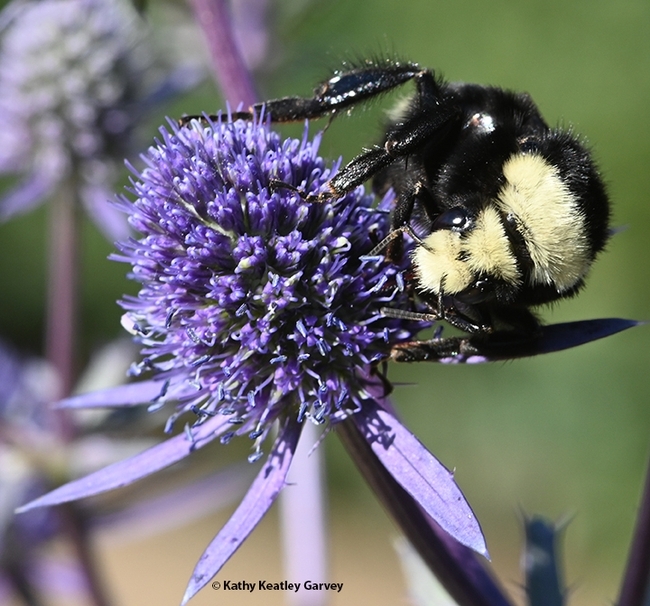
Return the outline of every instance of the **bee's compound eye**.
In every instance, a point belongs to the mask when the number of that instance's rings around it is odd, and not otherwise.
[[[464,231],[469,227],[470,221],[469,215],[466,209],[462,207],[455,207],[445,211],[436,218],[432,226],[432,231],[443,230]]]

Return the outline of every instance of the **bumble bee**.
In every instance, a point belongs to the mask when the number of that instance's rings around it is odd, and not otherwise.
[[[429,313],[416,313],[406,310],[385,310],[387,315],[416,319],[445,320],[469,335],[403,343],[393,347],[391,357],[398,361],[438,360],[460,356],[517,357],[532,352],[541,332],[541,324],[530,308],[575,295],[582,287],[590,267],[608,239],[610,210],[606,189],[588,150],[572,132],[549,127],[529,95],[489,86],[447,82],[418,64],[385,61],[366,63],[337,73],[316,88],[311,98],[289,97],[254,105],[249,112],[234,113],[235,118],[250,118],[264,109],[274,122],[282,122],[331,116],[410,81],[415,82],[415,93],[392,114],[381,143],[362,152],[331,179],[328,191],[313,199],[317,201],[340,197],[372,177],[374,190],[381,194],[393,187],[396,195],[390,236],[382,243],[387,258],[394,261],[402,256],[402,238],[406,231],[415,241],[408,284],[415,296],[427,306]]]

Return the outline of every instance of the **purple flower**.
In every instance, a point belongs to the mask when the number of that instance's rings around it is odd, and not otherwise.
[[[142,37],[143,28],[135,11],[124,0],[45,0],[40,2],[14,2],[5,7],[0,16],[3,26],[0,42],[0,172],[23,175],[23,181],[0,202],[0,219],[6,219],[30,209],[58,190],[66,181],[71,183],[97,224],[111,237],[126,237],[126,224],[107,201],[111,198],[110,184],[127,150],[133,128],[141,118],[139,107],[151,91],[151,80],[145,73],[151,62]]]
[[[134,374],[153,370],[166,387],[158,402],[179,397],[181,412],[192,411],[201,420],[217,414],[227,416],[231,429],[222,436],[223,442],[235,435],[248,435],[259,447],[273,422],[290,412],[300,423],[306,416],[319,423],[362,406],[365,380],[356,372],[385,357],[390,343],[410,338],[416,326],[382,316],[381,306],[407,304],[407,295],[396,285],[399,268],[364,256],[387,230],[387,215],[372,208],[372,199],[358,191],[332,204],[309,204],[288,187],[269,188],[273,179],[310,193],[322,189],[331,173],[316,155],[317,142],[290,140],[285,142],[262,126],[239,122],[206,128],[196,125],[171,134],[163,132],[163,144],[148,152],[148,166],[134,185],[135,203],[121,200],[132,226],[145,237],[121,245],[122,254],[114,258],[134,264],[132,276],[142,284],[139,294],[122,302],[127,311],[123,322],[143,344],[144,360],[133,370]]]
[[[51,432],[52,412],[47,406],[48,397],[54,386],[54,376],[42,361],[31,359],[22,359],[8,346],[0,340],[0,595],[19,597],[26,603],[40,603],[40,595],[46,588],[42,572],[48,563],[46,545],[60,533],[61,523],[59,513],[54,509],[30,512],[25,516],[14,516],[14,509],[25,500],[34,498],[51,486],[38,464],[39,454],[35,444],[43,448],[46,443],[51,457],[56,443]],[[51,587],[52,593],[57,591]]]
[[[382,316],[381,307],[409,305],[399,274],[405,269],[367,255],[389,230],[390,195],[376,207],[361,188],[332,203],[307,203],[302,196],[322,191],[333,172],[317,154],[319,139],[283,140],[262,122],[220,120],[161,131],[162,139],[143,157],[147,167],[132,181],[133,202],[122,197],[120,205],[141,237],[122,243],[116,259],[133,264],[132,277],[142,285],[138,295],[124,300],[124,324],[142,345],[143,361],[132,369],[133,375],[150,375],[146,380],[110,390],[69,399],[65,404],[72,407],[148,404],[152,409],[174,405],[167,428],[170,433],[178,421],[185,421],[185,430],[147,451],[64,486],[25,506],[22,510],[64,502],[125,485],[179,461],[217,438],[224,444],[240,435],[252,441],[251,463],[268,451],[267,459],[237,510],[207,549],[195,569],[183,603],[204,586],[238,548],[273,503],[284,483],[304,423],[344,425],[351,420],[380,465],[429,516],[458,541],[485,555],[486,550],[480,526],[450,474],[395,417],[384,405],[380,382],[371,369],[389,354],[391,344],[413,338],[420,326],[413,322]],[[268,437],[273,426],[278,428],[275,439]]]

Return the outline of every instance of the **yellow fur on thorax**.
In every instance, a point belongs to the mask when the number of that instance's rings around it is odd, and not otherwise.
[[[585,235],[584,217],[580,213],[575,198],[558,174],[557,169],[540,156],[532,154],[515,154],[504,163],[503,171],[506,182],[497,196],[496,203],[503,213],[514,215],[517,227],[523,237],[533,264],[531,283],[553,285],[560,292],[572,288],[586,273],[590,263],[588,242]]]

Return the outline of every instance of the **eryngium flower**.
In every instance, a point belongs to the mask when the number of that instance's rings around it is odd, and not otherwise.
[[[273,426],[279,428],[265,463],[239,507],[199,560],[185,597],[186,602],[221,568],[268,510],[285,483],[286,475],[304,422],[336,424],[350,417],[381,468],[400,484],[412,500],[460,542],[485,555],[485,545],[478,523],[451,475],[383,405],[382,387],[369,370],[389,353],[391,344],[412,338],[419,326],[411,322],[383,316],[381,307],[408,305],[399,272],[405,269],[367,255],[389,231],[389,196],[376,209],[361,187],[337,201],[320,204],[305,201],[304,195],[323,191],[336,166],[329,169],[317,154],[319,138],[284,141],[263,123],[224,120],[162,130],[162,139],[143,157],[147,165],[131,184],[135,201],[124,198],[119,203],[142,238],[123,243],[117,259],[133,264],[132,277],[142,283],[139,295],[124,300],[125,324],[142,344],[144,359],[134,370],[135,374],[152,373],[152,378],[116,389],[72,398],[66,404],[77,407],[147,403],[154,408],[176,403],[167,430],[181,414],[190,420],[181,433],[139,455],[64,486],[27,505],[24,509],[68,501],[125,485],[176,462],[219,437],[225,444],[238,435],[253,440],[251,462],[261,457],[263,443]]]
[[[282,140],[263,126],[240,121],[206,128],[196,124],[172,134],[163,131],[163,144],[148,151],[147,167],[133,187],[136,202],[122,201],[132,226],[146,237],[121,244],[122,255],[114,257],[133,264],[132,277],[143,284],[137,297],[128,297],[122,304],[128,310],[124,322],[143,344],[144,359],[133,372],[153,370],[165,381],[165,392],[181,399],[183,411],[191,410],[200,418],[219,414],[228,416],[233,429],[222,436],[222,442],[239,433],[261,442],[274,420],[288,413],[300,422],[306,416],[319,423],[360,407],[364,398],[364,380],[357,372],[387,356],[389,344],[412,337],[415,325],[382,316],[382,306],[409,304],[397,276],[402,269],[375,258],[363,258],[388,229],[388,216],[371,208],[373,198],[356,191],[331,204],[306,203],[299,193],[279,184],[272,192],[271,181],[300,188],[302,195],[322,191],[331,174],[317,154],[318,141]]]
[[[29,209],[54,192],[67,178],[71,180],[98,226],[112,237],[126,237],[126,224],[110,205],[110,185],[115,167],[120,165],[127,150],[131,132],[141,117],[138,107],[151,92],[146,70],[149,64],[149,55],[145,48],[140,20],[130,4],[123,0],[46,0],[39,2],[12,2],[0,14],[3,28],[0,40],[0,172],[24,174],[24,181],[0,203],[0,218],[5,219]]]

